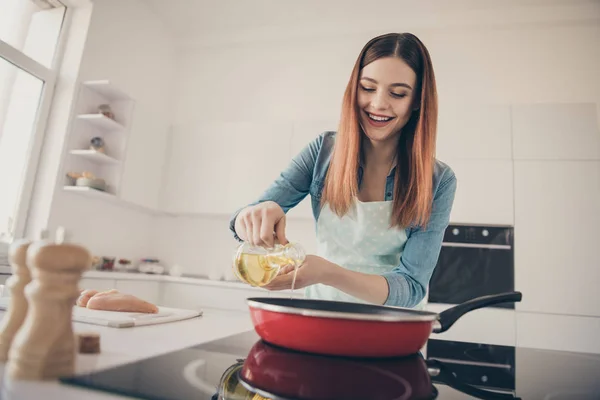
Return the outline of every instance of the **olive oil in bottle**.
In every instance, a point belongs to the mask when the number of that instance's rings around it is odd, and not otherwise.
[[[244,243],[239,247],[234,259],[233,268],[235,275],[242,281],[252,286],[263,286],[269,284],[278,274],[281,269],[286,266],[293,266],[296,270],[304,261],[305,256],[304,251],[298,244],[277,245],[271,249],[251,245]]]

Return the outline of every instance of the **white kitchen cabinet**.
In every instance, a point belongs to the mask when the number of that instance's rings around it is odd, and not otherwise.
[[[112,279],[92,278],[81,278],[79,285],[80,289],[93,289],[99,291],[105,291],[117,288],[116,287],[116,280]]]
[[[235,136],[228,148],[228,162],[230,166],[230,173],[227,181],[221,182],[219,188],[226,191],[219,201],[224,212],[230,213],[242,206],[254,201],[264,192],[290,163],[290,144],[292,132],[292,126],[288,123],[264,123],[242,123],[228,124],[228,128],[234,132]],[[203,160],[203,168],[210,168],[210,164],[205,164],[207,160]]]
[[[177,126],[172,129],[167,159],[168,164],[164,180],[164,207],[167,212],[183,213],[229,214],[238,208],[255,200],[273,181],[289,163],[291,128],[290,124],[224,122],[187,126]]]
[[[6,281],[13,275],[7,274],[0,274],[0,285],[4,285],[4,287],[1,294],[1,297],[10,297],[11,295],[10,288],[6,286]]]
[[[600,133],[598,127],[596,104],[592,103],[583,103],[581,104],[526,104],[513,106],[512,113],[514,145],[514,156],[516,160],[538,160],[542,159],[561,160],[600,160]]]
[[[597,286],[600,281],[600,254],[598,248],[600,238],[600,161],[589,162],[579,161],[515,161],[515,288],[523,293],[523,301],[517,304],[517,310],[544,313],[600,317],[600,293]]]
[[[487,224],[513,225],[514,221],[513,194],[513,166],[511,160],[498,160],[450,159],[445,161],[454,171],[457,178],[457,188],[453,208],[451,214],[451,222],[458,223]]]
[[[247,298],[254,297],[290,297],[289,291],[277,292],[272,292],[265,290],[248,286],[235,282],[197,280],[194,282],[179,282],[167,281],[163,282],[163,296],[161,302],[162,306],[190,309],[198,309],[213,308],[225,310],[240,311],[248,311],[248,307],[246,303]],[[303,290],[298,290],[293,295],[294,298],[301,298],[305,295]]]
[[[568,315],[559,315],[539,313],[521,312],[517,312],[517,346],[531,348],[578,352],[595,353],[600,354],[600,318],[596,317],[584,317]]]
[[[162,282],[145,280],[116,280],[116,289],[121,292],[132,295],[154,304],[162,305],[160,303],[162,295]]]
[[[164,282],[163,293],[162,306],[191,309],[216,308],[230,310],[247,310],[247,306],[245,302],[248,297],[257,296],[257,291],[250,289],[245,290],[236,288],[230,288],[219,286],[190,284],[184,283]]]
[[[471,159],[499,159],[510,160],[512,156],[511,141],[511,123],[510,109],[509,105],[489,104],[442,103],[440,107],[438,121],[437,155],[442,159],[450,158]]]
[[[447,340],[467,341],[490,344],[510,346],[515,346],[516,342],[516,314],[514,310],[487,307],[487,308],[472,311],[464,315],[451,327],[445,332],[437,334],[432,334],[431,339]],[[432,304],[425,305],[426,310],[439,313],[452,306],[444,304]]]
[[[165,211],[173,213],[212,213],[227,212],[227,207],[222,200],[225,198],[223,182],[229,181],[231,167],[230,158],[230,147],[236,136],[235,132],[226,128],[220,129],[214,125],[206,124],[191,126],[177,126],[172,128],[167,153],[167,165],[164,178],[163,201],[163,207]]]

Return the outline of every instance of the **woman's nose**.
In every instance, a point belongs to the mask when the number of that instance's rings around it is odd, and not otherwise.
[[[371,105],[373,109],[383,110],[387,108],[388,104],[387,105],[387,100],[385,97],[385,93],[381,91],[376,91],[371,99]]]

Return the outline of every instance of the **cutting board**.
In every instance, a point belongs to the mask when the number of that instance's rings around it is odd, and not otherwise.
[[[181,309],[164,307],[159,307],[159,312],[155,314],[138,313],[130,312],[122,312],[95,310],[74,306],[73,309],[72,319],[76,322],[119,328],[126,328],[151,325],[159,324],[183,320],[198,317],[202,315],[202,311]],[[0,310],[6,310],[10,302],[10,298],[3,296],[0,300]]]

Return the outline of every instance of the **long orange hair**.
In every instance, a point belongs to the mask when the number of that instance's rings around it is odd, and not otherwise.
[[[359,120],[359,112],[357,104],[357,90],[360,72],[365,66],[380,58],[387,57],[398,57],[413,69],[417,77],[416,93],[420,106],[412,115],[401,132],[397,150],[397,165],[395,175],[395,188],[391,226],[406,227],[413,225],[425,226],[430,218],[432,202],[433,171],[435,160],[436,130],[438,109],[436,84],[432,63],[427,49],[417,37],[409,33],[390,33],[373,38],[362,49],[356,61],[344,95],[340,121],[336,137],[335,144],[322,195],[322,204],[328,203],[333,211],[339,216],[345,215],[358,192],[358,171],[362,149],[363,132]]]

